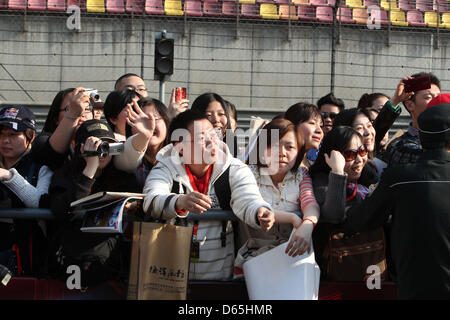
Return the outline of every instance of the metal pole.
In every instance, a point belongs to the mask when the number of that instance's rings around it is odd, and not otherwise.
[[[164,99],[165,87],[165,82],[164,80],[160,80],[159,85],[159,100],[163,103],[165,103]]]

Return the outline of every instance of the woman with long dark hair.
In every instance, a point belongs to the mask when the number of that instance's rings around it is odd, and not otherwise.
[[[315,105],[303,102],[301,102],[293,105],[288,108],[284,115],[284,118],[292,122],[303,137],[305,144],[305,151],[307,152],[310,150],[318,149],[323,138],[324,134],[322,130],[323,119],[320,111]],[[306,158],[306,154],[301,164],[309,168],[310,164]]]
[[[60,91],[54,98],[49,110],[42,133],[35,139],[32,149],[32,156],[38,162],[51,168],[53,171],[61,167],[68,158],[73,150],[73,139],[76,131],[81,124],[85,121],[93,118],[93,114],[90,107],[91,101],[89,95],[84,93],[84,88],[81,87],[73,89],[71,88]]]
[[[196,98],[192,104],[191,109],[198,112],[203,115],[205,115],[212,124],[214,128],[218,131],[219,135],[228,146],[233,156],[237,157],[237,139],[233,132],[229,110],[226,102],[218,93],[204,93]]]
[[[155,124],[152,136],[149,140],[143,159],[137,168],[136,175],[140,186],[143,187],[146,179],[150,171],[157,163],[156,156],[159,151],[166,145],[168,144],[168,131],[170,123],[168,108],[159,100],[151,98],[144,98],[139,101],[140,107],[145,114],[152,114],[155,120]]]

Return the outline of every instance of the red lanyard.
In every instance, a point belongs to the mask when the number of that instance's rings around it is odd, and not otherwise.
[[[208,190],[209,181],[211,176],[213,166],[211,165],[208,169],[205,175],[201,178],[196,178],[191,172],[188,166],[189,165],[185,165],[186,172],[189,178],[192,187],[193,187],[194,191],[202,193],[206,195]]]
[[[191,185],[194,190],[194,191],[202,193],[206,195],[208,190],[208,187],[210,179],[212,172],[213,166],[211,165],[208,169],[205,175],[201,178],[196,178],[191,172],[188,165],[185,165],[185,169],[190,181]],[[198,231],[198,221],[194,221],[193,232],[193,238],[195,242],[196,238]]]
[[[346,202],[348,202],[353,199],[354,199],[357,193],[357,190],[358,184],[359,183],[355,182],[355,187],[353,192],[352,195],[346,198]]]

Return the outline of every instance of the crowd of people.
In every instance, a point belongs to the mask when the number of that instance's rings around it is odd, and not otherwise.
[[[37,135],[35,115],[23,105],[6,106],[0,110],[0,166],[1,208],[49,208],[55,216],[53,220],[25,220],[10,218],[0,220],[0,263],[10,269],[15,276],[66,277],[66,267],[75,263],[81,267],[83,287],[91,286],[110,280],[127,283],[132,238],[128,229],[122,234],[84,233],[80,231],[81,220],[75,218],[70,206],[72,202],[101,191],[133,192],[146,194],[142,206],[136,215],[141,220],[190,225],[194,229],[189,276],[190,280],[230,280],[242,277],[244,262],[287,241],[286,256],[295,257],[313,251],[324,281],[366,281],[368,265],[377,264],[381,278],[396,281],[399,298],[450,298],[450,204],[448,194],[450,179],[449,161],[450,149],[450,95],[440,93],[440,82],[433,74],[421,73],[400,80],[392,96],[381,93],[363,93],[356,108],[347,108],[342,100],[331,93],[319,99],[316,104],[298,102],[252,130],[254,143],[247,145],[245,162],[237,158],[239,150],[236,135],[238,108],[217,93],[203,93],[191,103],[185,99],[177,101],[173,89],[169,105],[149,96],[145,82],[138,75],[129,73],[120,77],[104,102],[96,101],[81,87],[62,90],[54,97],[42,132]],[[210,209],[232,210],[239,222],[194,219]],[[402,105],[412,118],[407,132],[397,132],[390,140],[388,132],[401,112]],[[405,81],[427,75],[431,82],[430,88],[408,93],[405,89]],[[98,152],[100,145],[104,143],[123,143],[123,152],[112,155]],[[347,243],[369,249],[358,253],[336,251],[334,246]]]

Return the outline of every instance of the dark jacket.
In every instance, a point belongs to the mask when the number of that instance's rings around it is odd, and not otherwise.
[[[401,113],[401,107],[394,108],[389,99],[380,111],[374,123],[374,127],[376,132],[375,141],[375,150],[379,150],[380,144],[382,140],[395,121]]]
[[[95,193],[103,191],[124,192],[142,192],[137,184],[135,175],[115,169],[112,160],[103,170],[101,175],[97,178],[91,179],[85,176],[81,172],[75,173],[68,163],[55,172],[49,189],[50,199],[50,207],[56,218],[51,248],[52,256],[50,262],[50,273],[54,276],[63,278],[67,276],[65,272],[67,265],[73,264],[82,265],[82,286],[99,284],[106,280],[126,280],[130,254],[129,241],[124,240],[123,234],[93,233],[84,233],[80,231],[82,220],[70,220],[74,216],[69,211],[71,202]],[[108,254],[107,261],[97,264],[102,254]],[[88,270],[86,266],[90,266]]]
[[[0,222],[0,256],[6,257],[8,251],[15,245],[19,250],[15,253],[20,256],[21,267],[22,271],[21,275],[28,276],[35,276],[44,275],[46,271],[45,261],[47,257],[46,254],[48,244],[45,236],[37,220],[31,219],[14,219],[12,224],[8,223]],[[38,181],[39,172],[42,166],[32,159],[31,153],[27,153],[13,166],[21,176],[25,178],[31,185],[36,186]],[[1,209],[16,208],[25,208],[24,204],[20,198],[4,184],[0,183],[0,205]],[[49,206],[48,201],[48,195],[46,194],[41,196],[39,203],[39,208],[45,208]],[[17,275],[17,270],[12,270],[16,267],[15,262],[9,265],[0,259],[1,262],[10,267],[14,274]]]
[[[70,203],[95,193],[103,191],[124,192],[142,192],[137,183],[135,175],[116,169],[111,161],[103,170],[102,174],[97,178],[90,179],[81,173],[75,174],[70,170],[70,163],[66,165],[54,173],[49,190],[50,200],[50,208],[58,220],[65,220],[71,216],[67,214],[70,207]]]
[[[50,168],[52,171],[56,171],[57,169],[61,168],[68,158],[69,153],[61,154],[55,151],[49,143],[49,139],[52,133],[43,132],[36,137],[33,143],[31,151],[32,156],[35,161]]]
[[[424,152],[419,158],[417,163],[389,168],[385,170],[379,184],[373,193],[358,205],[354,206],[347,211],[347,218],[344,224],[344,231],[349,232],[364,231],[382,226],[392,213],[392,229],[391,233],[392,243],[391,249],[397,273],[398,296],[402,299],[450,299],[450,199],[449,195],[450,185],[450,154],[443,149]]]
[[[347,196],[351,195],[351,190],[347,190],[347,175],[342,175],[336,174],[330,171],[329,173],[321,172],[312,173],[311,176],[313,184],[314,193],[316,200],[320,207],[320,218],[317,227],[314,229],[312,237],[316,261],[322,270],[326,270],[328,262],[327,251],[328,240],[331,233],[342,231],[342,226],[341,224],[346,208],[361,202],[362,200],[358,193],[355,198],[346,203]],[[326,279],[325,271],[321,273],[321,278]]]

